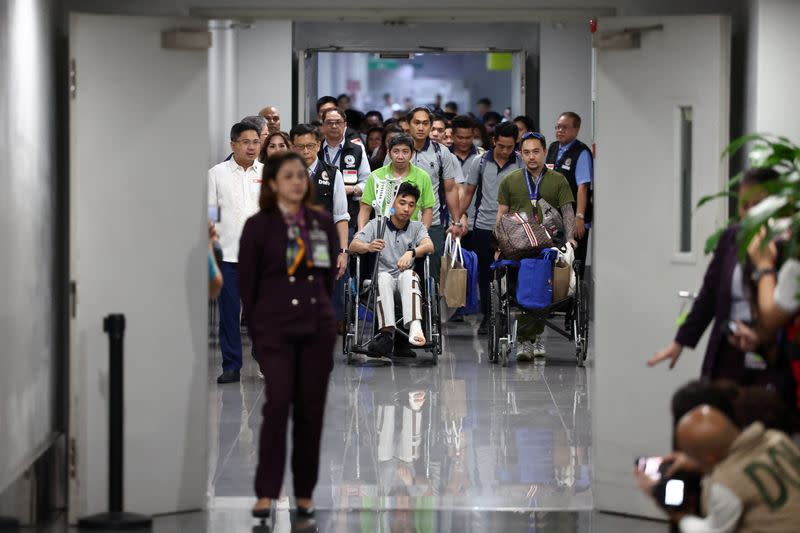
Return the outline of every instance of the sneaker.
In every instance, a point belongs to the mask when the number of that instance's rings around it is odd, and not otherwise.
[[[539,336],[533,344],[533,355],[536,357],[543,357],[546,355],[546,351],[544,343],[540,336]]]
[[[393,337],[391,333],[385,332],[380,332],[378,336],[369,343],[368,348],[371,357],[387,357],[392,354],[394,346]]]
[[[518,346],[516,351],[516,355],[517,361],[522,362],[527,362],[533,359],[534,348],[533,344],[529,341],[521,341]]]

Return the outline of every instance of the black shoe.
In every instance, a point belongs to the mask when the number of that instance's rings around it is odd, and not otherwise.
[[[394,343],[394,356],[401,358],[415,358],[416,354],[410,342],[404,335],[400,334],[401,335],[396,335]]]
[[[271,508],[267,508],[265,509],[256,510],[254,509],[252,510],[252,514],[253,518],[262,519],[262,520],[269,519],[271,515]]]
[[[481,322],[478,328],[478,335],[485,336],[483,335],[488,335],[489,326],[489,322],[488,319],[484,318]]]
[[[394,344],[392,334],[387,332],[380,332],[378,336],[369,343],[368,348],[371,357],[388,357],[392,355]]]
[[[463,314],[457,313],[450,318],[448,322],[453,323],[461,323],[465,322],[465,319]]]
[[[229,371],[224,371],[217,379],[217,384],[224,384],[238,382],[240,381],[240,373],[237,369],[236,371],[231,370]]]
[[[301,518],[313,518],[315,514],[315,510],[313,507],[307,508],[297,505],[297,516]]]

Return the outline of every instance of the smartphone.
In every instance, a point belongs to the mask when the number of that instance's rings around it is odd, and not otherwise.
[[[661,477],[661,468],[663,461],[663,457],[656,456],[648,457],[643,456],[637,458],[635,464],[638,470],[646,475],[654,481],[658,481]]]
[[[221,207],[218,205],[208,205],[208,221],[215,223],[219,223],[221,220]]]
[[[680,479],[669,479],[666,483],[665,487],[663,503],[665,507],[673,507],[678,508],[683,506],[685,493],[685,482]]]

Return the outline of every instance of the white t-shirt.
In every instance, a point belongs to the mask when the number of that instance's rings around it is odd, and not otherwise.
[[[789,314],[797,313],[800,308],[800,302],[797,295],[800,291],[800,284],[797,282],[800,277],[800,262],[796,259],[789,259],[784,263],[779,272],[778,279],[774,294],[776,305]]]

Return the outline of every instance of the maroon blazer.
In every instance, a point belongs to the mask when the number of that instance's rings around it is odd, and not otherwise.
[[[286,251],[288,243],[287,226],[280,212],[269,213],[262,211],[247,220],[240,241],[238,272],[238,285],[250,335],[258,346],[260,337],[266,335],[286,334],[290,336],[300,336],[307,335],[322,327],[335,328],[335,317],[332,304],[332,296],[335,279],[335,269],[339,246],[331,215],[326,212],[306,208],[306,219],[308,227],[313,227],[315,220],[328,237],[331,268],[300,266],[293,276],[287,274]]]
[[[735,373],[741,369],[719,368],[721,351],[730,349],[723,329],[729,318],[732,300],[731,289],[732,276],[738,260],[737,233],[740,226],[734,225],[727,229],[722,235],[704,277],[702,287],[685,322],[679,329],[675,339],[681,345],[692,348],[696,346],[709,324],[714,323],[709,339],[702,369],[702,377],[719,377],[732,371]],[[744,353],[733,365],[738,366],[743,365]],[[726,365],[730,365],[732,361],[726,361]]]

